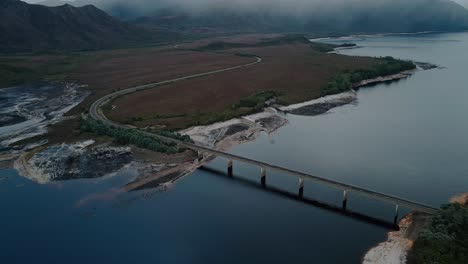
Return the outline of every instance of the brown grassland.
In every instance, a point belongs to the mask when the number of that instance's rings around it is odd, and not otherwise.
[[[233,105],[242,99],[261,91],[274,91],[280,94],[280,101],[287,104],[300,102],[321,97],[321,87],[327,83],[329,79],[342,70],[367,69],[375,65],[376,61],[372,58],[352,57],[325,53],[317,51],[307,44],[296,43],[283,45],[225,50],[223,52],[250,54],[255,54],[263,59],[262,63],[249,67],[164,86],[132,94],[119,98],[111,103],[117,107],[107,113],[110,118],[117,121],[144,127],[148,126],[165,127],[171,129],[180,129],[199,124],[204,124],[212,120],[211,115],[231,109]],[[235,115],[241,115],[247,113],[250,109],[240,108],[233,110]]]
[[[377,63],[374,58],[352,57],[324,53],[305,43],[295,42],[264,46],[253,45],[249,47],[226,49],[215,51],[197,51],[191,49],[206,45],[215,41],[223,41],[232,43],[255,44],[277,36],[271,35],[252,34],[244,36],[235,36],[199,41],[194,43],[146,48],[111,50],[62,54],[11,56],[0,56],[0,65],[5,67],[4,75],[12,78],[9,82],[14,83],[16,78],[34,82],[39,78],[54,80],[76,81],[87,85],[92,94],[69,114],[76,114],[87,111],[92,102],[101,97],[116,90],[244,64],[253,62],[254,58],[235,55],[240,54],[258,55],[263,59],[262,63],[248,67],[164,86],[124,96],[112,102],[117,108],[106,113],[110,119],[143,127],[152,126],[174,129],[179,129],[249,113],[253,110],[245,107],[235,108],[231,107],[242,99],[263,91],[275,92],[282,103],[295,103],[321,97],[321,89],[335,74],[344,70],[370,69]],[[51,142],[72,141],[79,137],[79,119],[75,118],[53,126],[48,137]],[[24,77],[14,73],[25,72]]]
[[[57,54],[21,55],[6,55],[0,56],[0,75],[4,74],[5,78],[1,78],[0,87],[6,87],[23,82],[33,82],[45,80],[58,81],[76,81],[83,84],[87,84],[91,94],[86,100],[68,114],[77,115],[88,110],[89,106],[97,99],[115,90],[179,77],[249,63],[253,59],[238,56],[228,53],[201,52],[175,49],[174,46],[164,46],[161,47],[111,50]],[[49,139],[50,143],[67,142],[73,141],[87,135],[81,135],[79,129],[80,119],[76,118],[62,122],[51,127],[50,132],[46,137]]]
[[[95,100],[118,89],[126,88],[134,86],[176,78],[184,76],[238,65],[248,63],[251,59],[230,54],[201,52],[176,49],[172,46],[152,49],[100,52],[96,54],[91,58],[80,64],[71,72],[70,79],[83,83],[88,84],[92,94],[82,105],[87,108]]]

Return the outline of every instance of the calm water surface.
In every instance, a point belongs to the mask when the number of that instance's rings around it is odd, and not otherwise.
[[[239,180],[231,180],[222,175],[203,170],[199,170],[179,181],[165,192],[156,190],[115,196],[112,189],[121,186],[133,176],[124,171],[112,177],[94,180],[79,180],[43,185],[38,185],[18,176],[14,170],[0,170],[0,195],[0,263],[289,263],[359,263],[365,251],[386,238],[387,229],[345,217],[265,191]],[[414,36],[393,36],[355,39],[363,48],[343,51],[348,55],[392,56],[437,64],[445,68],[421,72],[408,79],[395,83],[359,90],[359,103],[336,108],[327,114],[315,117],[288,116],[290,123],[271,136],[265,135],[255,142],[235,147],[232,152],[336,180],[436,206],[447,201],[453,194],[468,190],[468,124],[466,117],[468,110],[468,52],[468,33]],[[393,214],[393,206],[350,195],[349,208],[391,221]],[[306,182],[305,196],[339,205],[341,192]],[[297,189],[297,179],[270,173],[267,180],[269,185],[293,192]],[[234,163],[236,178],[259,181],[259,168]],[[206,167],[224,171],[226,161],[217,159]]]

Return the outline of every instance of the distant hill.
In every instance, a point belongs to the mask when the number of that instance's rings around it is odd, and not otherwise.
[[[358,33],[405,32],[436,31],[456,31],[468,29],[468,11],[462,6],[450,0],[329,0],[310,0],[306,1],[294,0],[253,0],[247,1],[233,0],[224,2],[220,0],[134,0],[130,1],[122,0],[77,0],[70,2],[77,7],[92,3],[112,15],[135,24],[158,30],[170,30],[185,33],[197,34],[210,33],[243,32],[325,32]],[[59,0],[44,0],[43,5],[58,5],[64,2]]]
[[[210,4],[221,0],[135,0],[131,1],[121,0],[78,0],[72,1],[46,0],[39,5],[29,5],[18,0],[0,0],[0,51],[14,51],[59,49],[72,50],[117,47],[150,41],[155,42],[178,39],[182,36],[187,37],[199,37],[230,33],[282,33],[286,32],[331,34],[384,33],[434,31],[455,31],[468,30],[468,10],[456,3],[448,0],[329,0],[290,1],[299,5],[287,4],[279,8],[276,4],[286,0],[260,0],[242,1],[234,0],[216,5]],[[113,18],[90,4],[94,4],[117,18]],[[245,7],[239,8],[238,3],[248,3]]]
[[[155,36],[155,32],[151,32],[121,21],[108,15],[103,11],[91,5],[80,7],[74,7],[68,4],[56,7],[48,7],[40,5],[33,5],[17,0],[0,0],[0,52],[22,52],[56,50],[84,50],[119,47],[150,41],[155,41],[156,37],[165,38],[169,35],[165,33],[159,36]]]
[[[52,7],[60,6],[62,5],[69,4],[75,6],[76,6],[74,1],[70,1],[52,0],[44,0],[46,1],[42,1],[35,4],[40,5],[42,5]]]
[[[395,0],[355,1],[351,0],[332,5],[324,4],[314,9],[304,11],[299,15],[292,15],[285,12],[278,12],[274,10],[252,9],[237,10],[233,9],[219,8],[208,9],[202,12],[193,13],[176,7],[159,9],[152,14],[132,20],[131,22],[140,25],[149,27],[154,26],[189,32],[217,32],[222,31],[263,32],[331,32],[354,33],[410,32],[433,31],[459,31],[468,29],[468,10],[456,3],[446,0]]]

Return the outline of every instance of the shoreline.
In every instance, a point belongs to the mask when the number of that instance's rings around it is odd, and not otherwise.
[[[184,135],[189,135],[197,144],[225,151],[238,145],[256,140],[262,133],[271,134],[289,123],[283,114],[288,114],[312,116],[323,114],[334,108],[357,101],[357,92],[354,90],[360,87],[398,80],[411,76],[417,70],[411,70],[388,76],[380,77],[363,81],[357,84],[353,85],[353,89],[342,93],[322,97],[301,103],[285,106],[272,105],[264,108],[262,112],[204,126],[195,126],[178,132]],[[170,167],[172,178],[167,176],[167,170],[158,171],[142,180],[145,181],[151,177],[162,186],[161,178],[167,179],[167,183],[172,183],[192,173],[197,169],[211,161],[213,157],[208,156],[193,162],[176,162]],[[31,152],[27,152],[17,159],[14,166],[21,175],[28,171],[31,172],[31,168],[26,169],[28,162],[23,157]],[[153,161],[146,161],[146,165],[157,164]],[[297,111],[305,111],[305,113],[301,113]],[[37,174],[33,178],[38,179]],[[24,175],[22,177],[31,178]],[[124,189],[129,190],[124,185]]]
[[[364,87],[405,79],[416,73],[419,69],[412,69],[414,70],[403,71],[399,73],[391,75],[378,77],[376,78],[364,80],[356,84],[354,84],[350,90],[338,94],[325,96],[312,100],[287,106],[282,106],[277,108],[279,111],[296,115],[309,116],[313,116],[323,114],[334,108],[352,103],[357,101],[357,90]]]
[[[420,32],[409,32],[389,33],[388,32],[369,34],[354,34],[342,36],[334,37],[326,37],[309,39],[310,41],[314,41],[333,40],[348,39],[357,38],[376,37],[395,36],[416,35],[434,34],[441,33],[446,33],[448,32],[440,31],[422,31]]]
[[[387,240],[368,250],[362,260],[362,264],[407,264],[407,257],[414,243],[418,238],[422,230],[430,224],[431,220],[431,216],[426,214],[413,211],[407,214],[399,223],[400,231],[389,232]],[[468,193],[461,193],[452,197],[449,202],[454,204],[456,203],[464,205],[468,204]]]
[[[181,134],[190,136],[196,143],[200,145],[225,151],[235,146],[245,143],[253,141],[259,137],[262,133],[271,134],[289,122],[284,115],[286,113],[297,115],[313,116],[326,113],[332,109],[341,106],[357,101],[357,92],[355,91],[361,87],[403,79],[409,77],[418,70],[425,67],[419,67],[409,71],[403,71],[396,74],[365,80],[353,85],[350,90],[342,93],[322,97],[312,100],[287,106],[273,105],[267,105],[261,112],[233,119],[204,126],[198,126],[179,131]],[[202,159],[191,163],[183,162],[175,162],[171,168],[177,167],[177,173],[171,173],[173,177],[166,177],[164,171],[159,171],[153,174],[150,178],[157,179],[157,182],[161,182],[161,178],[167,179],[173,181],[191,173],[211,160],[211,157],[202,157]],[[159,163],[155,160],[145,162],[147,165]],[[23,160],[22,164],[27,164],[28,160]],[[257,63],[262,59],[257,58]],[[134,148],[138,152],[139,148]]]
[[[388,235],[387,240],[368,250],[362,260],[362,264],[405,264],[406,262],[407,256],[414,242],[417,238],[422,230],[429,224],[431,217],[427,214],[415,212],[411,212],[399,221],[398,225],[400,229],[399,231],[389,232]]]
[[[264,132],[271,134],[289,123],[287,119],[282,115],[287,114],[313,116],[323,114],[334,108],[355,102],[357,99],[357,90],[362,87],[376,85],[382,83],[390,82],[408,78],[418,71],[418,68],[413,70],[405,71],[395,74],[361,81],[360,83],[353,85],[352,89],[338,94],[325,96],[301,103],[284,106],[273,105],[265,108],[262,112],[204,126],[195,126],[178,132],[184,135],[189,135],[196,143],[221,150],[225,150],[241,144],[250,142],[255,140]],[[249,126],[231,135],[226,135],[226,131],[235,126]],[[303,110],[308,113],[304,114],[297,113]],[[203,162],[199,167],[210,161]],[[316,106],[320,107],[317,111]],[[186,173],[189,174],[194,171]]]
[[[250,142],[255,140],[264,132],[270,135],[289,123],[288,119],[283,116],[286,114],[301,115],[294,111],[311,108],[314,114],[308,114],[305,116],[313,116],[327,113],[331,109],[352,103],[357,101],[357,90],[362,87],[373,86],[382,83],[386,83],[408,78],[420,70],[428,70],[438,67],[432,64],[426,63],[432,67],[420,67],[415,61],[417,68],[391,75],[379,77],[362,81],[358,84],[354,84],[352,89],[338,94],[325,96],[319,98],[304,102],[287,106],[282,106],[274,105],[265,107],[262,112],[257,113],[204,126],[196,126],[185,129],[178,132],[184,135],[188,135],[197,143],[205,146],[214,148],[225,151],[238,145]],[[180,165],[180,171],[185,172],[169,183],[177,181],[201,167],[210,162],[215,157],[207,156],[196,164],[186,165]],[[233,128],[241,131],[230,134],[229,131]],[[323,109],[324,104],[324,110],[317,111],[314,107],[318,106]]]

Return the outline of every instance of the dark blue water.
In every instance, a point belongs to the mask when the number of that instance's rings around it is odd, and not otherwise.
[[[387,229],[349,218],[266,191],[238,179],[259,181],[260,169],[246,165],[234,164],[236,180],[204,170],[199,170],[182,179],[165,191],[154,190],[127,194],[116,194],[113,190],[126,182],[130,176],[123,172],[116,176],[97,180],[78,180],[45,185],[38,185],[19,176],[13,170],[0,170],[0,177],[9,177],[0,181],[0,263],[293,263],[359,263],[365,251],[386,238]],[[434,205],[446,202],[454,193],[468,191],[468,147],[466,114],[468,109],[468,76],[465,71],[468,64],[468,34],[440,34],[419,36],[394,36],[362,39],[358,41],[363,48],[345,51],[352,55],[393,56],[435,63],[447,68],[420,72],[405,81],[359,90],[359,104],[340,107],[325,115],[314,117],[288,116],[290,123],[271,136],[263,136],[255,142],[235,147],[232,152],[348,183]],[[351,195],[349,199],[349,208],[391,221],[393,216],[393,206]],[[341,192],[306,182],[305,196],[337,204],[341,202]],[[267,185],[297,192],[297,179],[287,176],[268,173]],[[218,159],[207,166],[225,171],[225,160]]]

